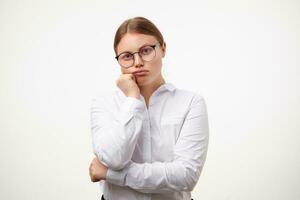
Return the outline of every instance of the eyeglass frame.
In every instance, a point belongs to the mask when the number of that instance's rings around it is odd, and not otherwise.
[[[157,46],[161,46],[160,45],[159,41],[157,44],[151,45],[146,45],[139,48],[139,51],[135,52],[131,52],[127,51],[123,52],[116,56],[115,57],[115,58],[118,62],[121,67],[125,68],[129,68],[133,66],[134,64],[135,59],[134,54],[138,53],[138,54],[143,61],[146,62],[150,62],[148,61],[145,61],[140,54],[140,50],[143,48],[148,46],[153,48],[153,49],[155,53],[154,57],[149,61],[154,60],[152,59],[154,59],[156,55],[156,51],[155,47]],[[132,55],[133,57],[133,64],[131,66],[127,67],[125,67],[120,64],[118,59],[120,55],[124,54],[122,53],[128,53]]]

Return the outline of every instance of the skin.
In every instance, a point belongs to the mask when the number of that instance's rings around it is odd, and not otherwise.
[[[166,83],[161,73],[162,63],[162,59],[164,58],[166,50],[166,45],[164,42],[164,45],[155,47],[156,55],[154,59],[148,62],[143,61],[138,54],[134,54],[135,58],[134,65],[128,68],[121,68],[121,73],[116,81],[116,85],[120,88],[127,97],[133,97],[139,99],[140,95],[144,97],[147,108],[148,108],[148,103],[151,96],[154,91],[163,84]],[[143,34],[135,33],[126,33],[123,37],[119,43],[117,47],[117,55],[125,51],[136,52],[144,45],[149,45],[158,44],[157,39],[153,36]],[[105,165],[100,162],[96,156],[92,161],[89,168],[90,177],[92,182],[97,182],[101,180],[105,180],[108,169]],[[149,70],[145,76],[138,76],[133,73],[141,69]]]

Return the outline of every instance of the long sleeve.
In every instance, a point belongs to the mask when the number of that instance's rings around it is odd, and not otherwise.
[[[175,191],[192,191],[198,180],[205,162],[208,148],[209,136],[208,120],[205,101],[201,96],[196,95],[193,99],[189,110],[184,122],[178,139],[174,149],[175,158],[170,162],[137,163],[132,162],[122,170],[115,171],[109,168],[106,180],[114,184],[122,186],[128,186],[133,189],[145,193],[163,193]]]
[[[102,163],[111,169],[115,170],[119,170],[123,168],[130,162],[135,146],[138,137],[142,127],[142,114],[145,108],[143,102],[135,98],[131,97],[126,97],[125,101],[121,105],[119,113],[114,115],[111,110],[109,102],[108,104],[109,99],[105,99],[105,97],[99,96],[93,99],[92,98],[91,111],[91,128],[93,149],[94,153]]]

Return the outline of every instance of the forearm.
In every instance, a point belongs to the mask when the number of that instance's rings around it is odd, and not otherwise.
[[[108,167],[115,170],[119,170],[125,167],[130,160],[132,156],[138,136],[141,131],[142,127],[142,114],[143,104],[139,100],[132,98],[126,98],[117,116],[110,115],[106,114],[109,113],[103,107],[99,107],[99,102],[94,102],[92,107],[91,118],[91,128],[92,136],[93,150],[95,154],[102,163]]]
[[[127,186],[131,188],[140,192],[147,193],[167,193],[177,191],[192,191],[198,180],[201,173],[203,167],[204,161],[198,163],[198,164],[181,161],[176,161],[164,163],[162,162],[148,163],[135,163],[131,162],[129,166],[122,170],[116,171],[109,169],[107,173],[107,181],[120,186]],[[202,155],[203,157],[206,155]]]

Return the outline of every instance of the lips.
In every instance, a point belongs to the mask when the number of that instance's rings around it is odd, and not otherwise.
[[[134,75],[139,76],[144,76],[148,74],[150,72],[146,70],[141,70],[133,72]]]

